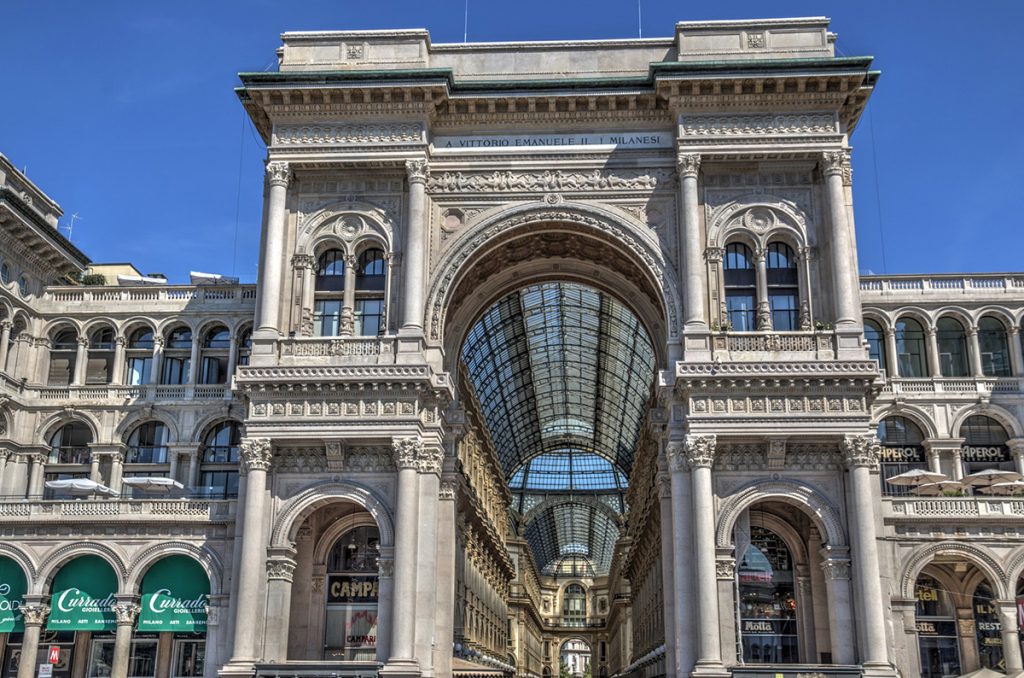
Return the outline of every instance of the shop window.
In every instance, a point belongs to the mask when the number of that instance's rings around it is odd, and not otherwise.
[[[137,637],[132,640],[127,674],[127,678],[155,678],[156,674],[158,641],[157,637],[149,638],[141,638]],[[92,645],[88,674],[89,678],[110,678],[114,652],[114,638],[94,637]]]
[[[201,678],[204,674],[206,640],[182,639],[175,639],[173,666],[171,678]]]
[[[882,493],[891,496],[900,496],[909,494],[910,487],[897,486],[887,482],[887,479],[914,469],[928,469],[925,449],[923,445],[924,436],[920,429],[913,421],[901,416],[892,416],[885,419],[878,425],[877,436],[882,444],[881,473]]]
[[[768,244],[766,267],[769,306],[771,311],[773,330],[778,331],[795,331],[799,329],[799,304],[798,271],[795,257],[792,249],[786,244],[777,242]]]
[[[980,583],[976,588],[973,598],[973,609],[976,637],[980,662],[982,667],[999,671],[1004,670],[1003,661],[1003,650],[1002,627],[998,608],[995,603],[995,597],[988,583]]]
[[[167,445],[169,434],[167,427],[160,421],[151,421],[140,425],[133,430],[127,441],[128,450],[126,462],[142,464],[164,464],[168,462],[168,449]]]
[[[864,327],[865,339],[868,345],[868,354],[869,358],[877,361],[880,369],[884,372],[888,370],[884,333],[878,323],[872,320],[864,320]]]
[[[919,640],[921,678],[942,678],[961,675],[959,649],[955,609],[948,593],[938,581],[927,575],[920,575],[917,580],[915,588],[917,601],[916,608],[916,628]]]
[[[54,464],[89,464],[91,455],[89,445],[92,441],[92,435],[90,429],[84,424],[80,422],[72,422],[63,425],[52,434],[49,440],[50,453],[47,463]]]
[[[941,374],[946,377],[964,377],[969,375],[967,354],[966,337],[963,326],[955,319],[946,317],[938,320],[937,327],[937,334],[936,338],[939,354],[939,359]]]
[[[909,318],[904,318],[897,321],[895,327],[895,337],[899,376],[912,378],[927,377],[928,375],[924,332],[917,321]]]
[[[779,536],[765,527],[751,525],[749,546],[742,555],[737,569],[740,603],[740,617],[744,660],[750,663],[776,664],[798,662],[797,624],[797,601],[795,596],[793,563],[789,549]]]
[[[141,327],[130,334],[128,340],[126,354],[126,376],[125,383],[129,385],[141,385],[149,383],[151,379],[152,357],[154,346],[154,335],[151,329]]]
[[[1009,437],[1004,427],[992,418],[982,415],[974,415],[965,419],[960,429],[960,437],[964,438],[961,454],[964,476],[988,469],[1015,471],[1015,466],[1007,442]]]
[[[77,344],[77,333],[72,329],[66,329],[56,333],[52,339],[47,384],[54,386],[69,385],[73,378],[76,366]]]
[[[724,265],[724,279],[727,319],[732,331],[752,331],[756,329],[755,321],[756,311],[756,276],[749,247],[740,243],[733,243],[726,246]]]
[[[1011,376],[1011,370],[1006,329],[1002,322],[992,317],[982,317],[978,324],[978,339],[981,357],[982,369],[985,376],[994,377],[1006,377]]]
[[[324,646],[324,659],[335,661],[374,661],[376,657],[376,644],[378,609],[378,564],[380,537],[377,527],[365,526],[353,529],[341,536],[333,546],[327,560],[326,615]]]

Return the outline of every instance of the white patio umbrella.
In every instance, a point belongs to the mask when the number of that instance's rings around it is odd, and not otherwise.
[[[75,496],[91,496],[95,495],[112,496],[118,496],[117,492],[106,486],[86,478],[72,478],[70,479],[65,479],[46,481],[45,486],[50,489],[59,490],[64,490]]]
[[[1024,493],[1024,480],[1013,481],[1000,483],[995,483],[988,487],[988,491],[994,495],[1014,495]]]
[[[148,492],[166,494],[174,490],[183,489],[183,484],[170,478],[159,476],[153,477],[131,477],[123,478],[122,483],[136,489]]]
[[[924,496],[939,496],[949,492],[958,492],[963,490],[964,486],[959,482],[951,480],[937,481],[939,482],[925,484],[914,487],[911,491],[914,494]]]
[[[963,478],[961,482],[966,486],[977,487],[987,487],[997,483],[1012,482],[1024,479],[1024,476],[1014,471],[1007,471],[996,469],[987,469],[971,474]]]
[[[886,482],[893,485],[914,487],[925,484],[935,483],[947,479],[945,474],[935,472],[925,469],[914,469],[886,479]]]

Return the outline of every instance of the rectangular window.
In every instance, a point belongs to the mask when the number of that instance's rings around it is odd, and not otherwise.
[[[342,307],[342,300],[317,300],[314,305],[314,331],[317,336],[337,336],[339,332]]]
[[[163,361],[161,380],[161,384],[175,385],[186,384],[188,380],[190,365],[190,358],[165,357]]]
[[[127,377],[126,381],[127,385],[143,385],[149,383],[152,361],[152,357],[133,357],[128,359],[127,368]]]
[[[362,299],[356,301],[355,314],[355,328],[354,333],[358,336],[378,336],[381,332],[381,323],[383,316],[383,299],[377,298],[373,299]]]
[[[220,498],[233,497],[237,496],[238,492],[239,475],[237,471],[228,471],[211,471],[202,473],[200,491],[206,496],[213,498]]]
[[[772,316],[772,326],[775,331],[795,331],[799,329],[799,311],[796,293],[771,293],[768,298]]]
[[[109,355],[102,355],[98,357],[90,356],[87,361],[86,379],[85,382],[88,385],[100,385],[109,383],[113,357]]]
[[[58,386],[67,385],[71,383],[74,368],[75,358],[73,353],[70,357],[63,355],[52,355],[50,359],[47,384],[53,386]]]
[[[325,628],[324,659],[336,661],[372,661],[376,658],[377,604],[328,604]]]
[[[174,660],[172,678],[200,678],[204,675],[205,657],[205,640],[193,640],[175,639]]]
[[[726,307],[729,321],[732,331],[753,331],[756,329],[755,324],[755,304],[753,295],[733,292],[727,292],[726,299]]]
[[[202,359],[199,383],[204,384],[221,384],[226,383],[227,369],[227,359],[221,357],[209,356]]]

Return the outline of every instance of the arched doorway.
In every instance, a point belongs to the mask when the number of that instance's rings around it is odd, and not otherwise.
[[[741,555],[737,552],[737,575],[743,657],[745,662],[771,664],[799,662],[797,611],[797,601],[793,557],[788,546],[780,536],[767,527],[750,525],[749,542]]]
[[[561,678],[592,678],[591,662],[592,657],[590,645],[585,640],[574,638],[565,641],[561,646],[559,660]]]

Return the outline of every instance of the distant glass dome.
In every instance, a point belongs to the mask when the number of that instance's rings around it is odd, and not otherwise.
[[[572,450],[564,450],[540,455],[527,462],[515,473],[509,483],[509,487],[514,491],[592,490],[601,491],[625,491],[627,484],[626,476],[608,460],[594,453]]]

